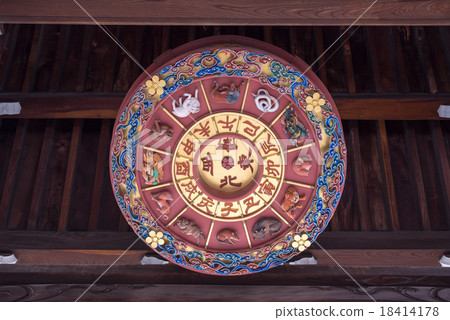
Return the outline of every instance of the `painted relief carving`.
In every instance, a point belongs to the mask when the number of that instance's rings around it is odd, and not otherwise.
[[[236,243],[233,241],[239,241],[240,239],[238,235],[234,230],[228,229],[223,229],[217,233],[216,238],[218,241],[225,244],[233,245]]]
[[[267,90],[263,89],[259,89],[256,95],[254,93],[253,95],[255,104],[259,110],[265,113],[271,112],[275,112],[279,107],[279,103],[277,99],[269,94]]]
[[[282,225],[280,221],[274,218],[263,218],[259,220],[258,220],[252,229],[252,235],[254,240],[259,239],[257,240],[262,240],[268,236],[271,236],[277,233],[281,230]]]
[[[163,216],[162,217],[166,220],[168,217],[169,212],[170,214],[170,204],[167,202],[173,200],[173,198],[170,192],[166,191],[163,191],[155,194],[151,194],[151,199],[157,203],[158,208],[159,212],[163,214]]]
[[[197,245],[200,245],[200,237],[205,238],[203,231],[192,221],[185,218],[181,218],[177,220],[176,225],[180,228],[181,232],[189,236],[191,236],[195,238],[197,242]]]
[[[144,149],[143,156],[143,170],[142,174],[146,185],[155,185],[159,184],[164,174],[163,167],[163,162],[159,154]]]
[[[307,129],[304,126],[298,119],[292,107],[288,107],[290,108],[286,108],[285,113],[281,118],[281,122],[284,127],[285,134],[289,136],[289,140],[294,146],[298,146],[303,144],[304,140],[309,137]]]
[[[173,129],[170,127],[164,124],[160,124],[160,120],[155,120],[154,125],[151,131],[152,131],[152,135],[151,136],[153,140],[158,141],[162,141],[166,142],[172,139],[173,133]]]
[[[192,113],[198,113],[200,110],[200,103],[198,99],[198,89],[195,89],[195,97],[188,93],[183,94],[187,98],[183,101],[182,97],[179,98],[178,107],[176,105],[177,103],[174,99],[172,103],[173,110],[173,114],[178,117],[183,118],[187,117],[188,116]]]
[[[293,186],[289,186],[286,191],[284,198],[281,204],[281,208],[293,218],[295,217],[294,210],[298,208],[302,208],[302,204],[296,204],[300,201],[306,200],[305,199],[305,195],[300,196],[299,194]]]
[[[239,99],[240,93],[240,89],[244,83],[245,82],[241,82],[238,86],[233,82],[231,82],[228,86],[227,84],[219,86],[219,85],[216,80],[214,83],[213,87],[211,91],[211,95],[214,102],[219,103],[226,103],[231,104],[235,102]]]
[[[293,170],[297,175],[304,176],[308,176],[310,172],[312,165],[312,157],[308,154],[304,154],[306,155],[299,155],[295,161],[293,163]]]

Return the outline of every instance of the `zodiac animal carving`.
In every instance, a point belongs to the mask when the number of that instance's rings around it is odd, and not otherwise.
[[[295,215],[293,211],[298,208],[302,208],[301,204],[297,205],[297,203],[301,200],[305,200],[306,196],[304,195],[300,196],[296,190],[293,186],[289,186],[286,191],[284,198],[281,204],[281,208],[293,218],[295,217]]]
[[[163,167],[163,162],[159,154],[151,152],[145,151],[143,153],[143,167],[142,174],[146,185],[155,185],[159,184],[164,174]]]
[[[282,225],[280,221],[276,219],[272,218],[262,218],[256,222],[252,229],[252,235],[254,240],[257,239],[262,240],[268,236],[269,235],[271,236],[276,233],[280,231]]]
[[[308,154],[304,154],[306,155],[299,155],[297,159],[293,162],[293,169],[296,174],[302,176],[308,176],[310,172],[312,166],[311,161],[312,163],[312,157]]]
[[[254,101],[257,107],[260,111],[267,112],[275,112],[279,107],[279,103],[277,99],[269,94],[267,90],[263,89],[259,89],[257,93],[257,95],[253,94],[254,98]]]
[[[183,101],[181,96],[179,99],[179,107],[176,106],[176,102],[174,99],[172,103],[173,110],[173,114],[179,117],[183,118],[189,116],[190,113],[198,113],[200,110],[200,103],[198,99],[198,89],[195,89],[195,94],[194,98],[191,94],[185,93],[184,96],[188,97]]]
[[[219,86],[216,80],[214,83],[211,93],[214,102],[221,103],[228,103],[230,104],[235,102],[239,99],[240,93],[240,88],[244,82],[241,82],[238,86],[233,82],[229,84],[231,85],[223,85]]]
[[[151,194],[151,199],[157,203],[158,207],[157,210],[163,214],[162,216],[166,221],[168,219],[168,215],[170,212],[170,206],[168,202],[173,200],[171,193],[167,191],[163,191],[155,194]]]
[[[295,147],[303,143],[306,138],[309,137],[307,129],[304,126],[297,118],[295,113],[291,106],[285,110],[285,114],[281,117],[281,121],[284,126],[284,130],[286,135],[290,135],[289,140]]]
[[[173,134],[173,129],[167,125],[163,124],[160,124],[160,120],[155,120],[154,125],[151,131],[152,131],[152,135],[151,136],[153,140],[158,141],[162,140],[166,142],[168,141],[172,138]]]
[[[178,218],[176,225],[180,228],[181,232],[189,236],[193,236],[197,241],[197,245],[200,245],[200,241],[199,239],[201,236],[204,240],[205,238],[204,234],[201,230],[194,222],[185,218],[180,218],[179,220]]]
[[[234,241],[239,241],[240,239],[236,232],[230,229],[223,229],[217,233],[216,237],[219,242],[226,244],[233,245],[235,244]]]

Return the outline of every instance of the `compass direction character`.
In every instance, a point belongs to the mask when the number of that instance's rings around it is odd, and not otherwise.
[[[237,176],[231,177],[233,176],[229,175],[220,180],[220,188],[222,188],[228,185],[236,187],[240,187],[242,184],[243,183],[238,183],[232,182],[237,179]]]
[[[237,120],[236,118],[231,121],[230,122],[229,117],[227,114],[225,122],[224,120],[220,120],[216,123],[222,124],[222,129],[227,129],[230,133],[233,130],[234,124]]]

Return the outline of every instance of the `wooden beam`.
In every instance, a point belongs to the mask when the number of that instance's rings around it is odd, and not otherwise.
[[[329,286],[331,277],[333,285],[342,285],[355,286],[354,281],[337,266],[319,266],[283,265],[259,274],[235,277],[214,277],[214,285],[237,285],[241,286],[262,285],[291,286],[296,285],[320,285]],[[71,283],[76,284],[90,284],[106,270],[106,265],[22,265],[0,265],[0,284],[6,285],[19,284]],[[210,285],[212,280],[210,275],[193,272],[173,264],[167,265],[116,265],[110,269],[99,279],[98,284],[126,284],[135,283],[141,285],[145,284],[162,285]],[[450,286],[450,274],[445,268],[427,267],[347,267],[346,271],[363,286],[380,285],[399,285],[406,286],[410,285],[425,286]]]
[[[91,289],[89,284],[79,284],[64,283],[60,284],[8,285],[0,286],[0,292],[7,292],[2,300],[8,302],[31,302],[36,301],[43,302],[72,302],[78,299],[85,290],[89,289],[80,300],[84,302],[93,301],[155,302],[159,301],[186,302],[221,302],[225,301],[232,302],[303,302],[307,301],[324,302],[372,302],[372,298],[355,286],[338,286],[334,285],[312,286],[301,286],[296,284],[288,286],[274,285],[255,285],[243,287],[239,285],[217,285],[213,284],[201,285],[138,285],[126,284],[94,285]],[[415,302],[419,301],[440,302],[448,300],[448,294],[446,288],[429,286],[398,286],[390,285],[388,286],[371,286],[364,288],[378,301],[405,302]],[[251,312],[255,318],[259,318],[265,310],[261,309]],[[275,316],[275,307],[273,307],[273,316]]]
[[[450,94],[444,94],[432,95],[428,94],[392,95],[352,94],[334,94],[333,98],[337,106],[341,119],[370,120],[443,120],[438,115],[437,110],[441,104],[450,104]],[[5,118],[94,118],[115,119],[119,108],[125,95],[116,93],[106,94],[79,94],[63,93],[25,94],[0,94],[0,102],[20,102],[22,107],[21,115],[3,116]]]
[[[274,0],[259,2],[248,0],[231,0],[226,3],[219,0],[204,0],[181,2],[177,0],[155,1],[137,1],[129,0],[110,2],[103,0],[84,0],[79,2],[82,7],[101,24],[136,25],[350,25],[360,18],[355,24],[362,25],[450,25],[450,9],[446,0],[413,1],[391,0],[380,0],[371,7],[373,0],[356,1],[350,0],[338,0],[334,1],[324,0],[309,1],[297,0]],[[7,23],[76,24],[92,24],[96,23],[84,11],[71,0],[48,0],[38,6],[31,0],[24,0],[19,3],[3,0],[0,3],[0,21]],[[369,8],[368,12],[362,15]]]
[[[31,231],[0,231],[0,250],[36,249],[43,250],[124,250],[137,239],[137,235],[132,232],[101,232],[97,231],[87,232],[77,232],[73,231],[69,232]],[[450,231],[398,231],[394,232],[380,231],[367,232],[353,231],[341,231],[339,232],[325,232],[319,236],[318,240],[321,246],[327,250],[378,249],[401,250],[414,249],[421,250],[423,249],[450,250]],[[133,250],[149,250],[148,246],[142,241],[139,241],[133,246]],[[313,243],[312,249],[317,249]]]

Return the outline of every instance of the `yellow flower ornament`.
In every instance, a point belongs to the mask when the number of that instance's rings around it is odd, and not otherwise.
[[[320,112],[321,110],[321,106],[325,104],[325,100],[322,98],[320,98],[320,94],[317,92],[315,93],[314,93],[312,97],[310,96],[309,95],[306,99],[307,107],[306,106],[307,111],[313,111],[316,113]]]
[[[159,95],[163,94],[164,90],[163,88],[166,84],[167,83],[163,80],[160,80],[158,76],[156,75],[154,75],[151,80],[147,80],[145,83],[145,84],[149,97],[155,95],[155,94]]]
[[[299,248],[297,249],[301,252],[311,245],[311,243],[308,239],[308,235],[306,234],[301,235],[303,236],[297,235],[294,236],[294,240],[291,245],[292,245],[293,248]]]
[[[149,235],[145,240],[146,242],[150,244],[150,245],[153,249],[157,248],[158,245],[164,245],[164,241],[165,242],[162,238],[163,237],[163,233],[161,231],[157,232],[153,230],[151,230],[148,235]]]

